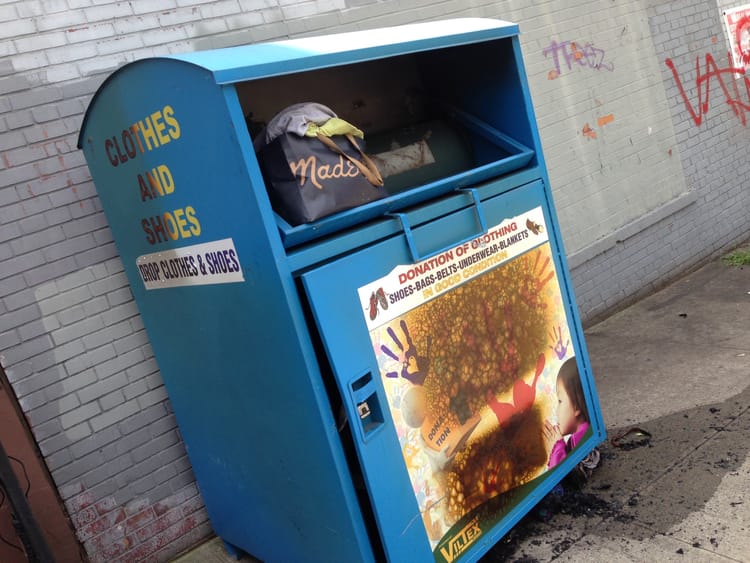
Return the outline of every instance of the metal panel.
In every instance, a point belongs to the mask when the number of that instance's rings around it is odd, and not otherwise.
[[[587,388],[588,362],[576,324],[574,304],[567,300],[567,275],[561,262],[556,241],[548,239],[547,228],[555,228],[539,181],[480,203],[490,229],[484,235],[466,238],[478,228],[477,214],[471,207],[413,229],[411,233],[381,242],[301,276],[355,435],[357,451],[387,555],[391,561],[431,561],[450,561],[461,554],[472,560],[483,553],[602,439],[598,402]],[[458,326],[472,322],[471,307],[506,310],[505,322],[518,324],[518,332],[485,344],[534,348],[524,353],[538,369],[533,385],[522,369],[515,382],[509,381],[500,361],[497,378],[467,393],[480,405],[466,413],[466,419],[474,419],[483,437],[476,437],[465,421],[445,426],[447,433],[466,432],[452,459],[438,471],[414,462],[414,450],[430,453],[426,427],[410,430],[403,409],[409,391],[422,387],[428,395],[447,382],[428,386],[426,379],[447,377],[438,365],[446,356],[429,352],[431,338],[442,342],[440,328],[425,334],[426,319],[442,306],[441,300],[455,300],[461,294],[455,308],[463,313],[446,320]],[[502,457],[489,453],[487,444],[511,440],[541,443],[541,414],[555,416],[551,390],[558,366],[576,355],[593,427],[588,437],[558,469],[545,471],[546,456],[539,465],[539,447],[528,460],[515,460],[520,469],[508,472],[508,479],[518,479],[505,489],[478,473],[476,481],[456,467],[468,458],[484,472]],[[445,484],[458,475],[468,485],[486,488],[473,494],[482,500],[459,514],[447,514],[447,500],[456,497],[456,488]],[[514,421],[500,420],[499,399],[485,401],[484,392],[490,390],[511,404],[522,380],[532,392],[531,405],[524,412],[516,395]],[[479,304],[465,288],[486,278],[486,284],[497,296]],[[553,355],[548,338],[556,330],[570,343]],[[479,378],[483,359],[477,355],[465,365]],[[441,487],[432,506],[423,494],[433,486]],[[483,330],[502,330],[504,325],[488,321]],[[452,407],[433,419],[452,417],[457,409]],[[522,479],[520,466],[534,473],[534,479]],[[421,370],[426,373],[407,384],[403,380]],[[369,302],[380,290],[387,302]],[[454,344],[452,349],[471,357],[471,351]],[[526,321],[517,315],[524,309],[535,318]],[[456,247],[443,248],[441,240],[453,240]],[[441,275],[437,283],[438,264],[451,278]],[[526,299],[528,309],[511,304]],[[400,306],[401,300],[414,299],[413,305]],[[420,262],[414,260],[414,247],[419,247]],[[442,532],[434,532],[439,519],[444,526]],[[474,457],[460,449],[478,452]],[[352,394],[353,386],[364,390]],[[485,244],[487,255],[479,253]]]
[[[195,66],[158,58],[130,65],[115,75],[96,99],[81,137],[84,151],[162,374],[214,529],[223,539],[265,560],[365,561],[373,557],[356,494],[291,276],[275,267],[276,257],[284,252],[274,230],[271,209],[263,191],[251,190],[250,185],[263,185],[259,174],[245,156],[252,153],[249,136],[241,133],[242,117],[233,90],[217,86],[209,73]]]

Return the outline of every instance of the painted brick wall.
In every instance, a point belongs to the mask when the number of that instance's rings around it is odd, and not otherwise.
[[[727,44],[716,2],[689,0],[666,2],[597,0],[561,2],[458,0],[139,0],[116,2],[101,0],[0,1],[0,357],[83,544],[93,561],[166,560],[212,533],[144,330],[81,153],[74,147],[82,115],[95,89],[113,69],[135,58],[280,38],[459,16],[497,17],[519,22],[528,73],[580,308],[585,319],[597,318],[748,237],[750,233],[746,109],[750,104],[743,81],[735,95],[746,105],[726,104],[717,76],[712,77],[710,106],[698,124],[691,116],[681,93],[698,112],[696,56],[704,75],[706,53],[725,69]],[[674,62],[680,85],[665,61]]]
[[[750,137],[747,122],[750,100],[747,78],[719,73],[711,74],[712,66],[706,67],[706,55],[710,55],[719,69],[729,69],[727,55],[730,45],[721,21],[719,8],[734,5],[727,2],[674,2],[650,2],[646,11],[655,54],[660,64],[660,74],[654,78],[665,90],[677,143],[671,153],[680,158],[685,183],[690,192],[680,200],[656,210],[620,230],[600,247],[601,254],[582,252],[574,261],[573,274],[579,305],[592,320],[663,285],[679,274],[747,239],[749,234],[750,184],[750,163],[747,158],[747,148]],[[700,74],[704,77],[700,89],[697,85],[696,62],[700,62]],[[700,118],[699,100],[708,102],[706,114]],[[679,82],[665,62],[669,59],[674,64]],[[728,104],[721,85],[726,87],[730,98],[738,103]],[[691,117],[690,107],[698,114],[700,125]]]
[[[210,526],[149,344],[76,139],[82,115],[94,91],[110,71],[129,60],[188,48],[187,38],[228,32],[282,18],[277,2],[163,2],[40,1],[0,2],[0,334],[0,358],[82,543],[92,561],[165,561],[212,534]]]
[[[558,212],[568,253],[580,252],[650,211],[670,202],[687,191],[676,154],[674,133],[663,90],[651,79],[660,72],[650,38],[645,11],[639,2],[571,2],[551,12],[538,8],[520,10],[526,62],[551,182],[555,189]]]

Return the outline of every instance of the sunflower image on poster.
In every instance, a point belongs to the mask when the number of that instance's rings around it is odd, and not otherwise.
[[[540,208],[490,229],[487,239],[452,249],[445,256],[411,268],[402,267],[359,291],[364,303],[369,295],[379,308],[376,315],[370,314],[370,334],[396,431],[428,538],[437,561],[455,561],[466,548],[497,523],[519,499],[515,492],[546,473],[551,450],[544,437],[544,422],[556,423],[556,376],[563,363],[574,356],[555,267]]]

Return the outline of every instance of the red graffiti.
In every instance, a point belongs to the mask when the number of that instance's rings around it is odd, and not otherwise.
[[[748,31],[750,31],[750,16],[746,15],[737,22],[735,32],[735,40],[739,54],[744,65],[750,64],[750,51],[744,51],[742,41],[743,35],[747,35]]]
[[[694,107],[686,93],[674,62],[667,57],[665,63],[672,73],[686,108],[696,126],[700,126],[709,109],[710,95],[710,88],[712,79],[717,82],[724,95],[725,103],[731,107],[743,126],[747,125],[747,114],[750,110],[750,79],[746,76],[743,68],[733,67],[731,53],[727,53],[729,65],[725,68],[720,68],[708,52],[705,56],[705,62],[703,72],[701,72],[700,61],[700,56],[696,56],[696,77],[697,103]],[[735,75],[741,75],[745,87],[746,101],[741,98]]]

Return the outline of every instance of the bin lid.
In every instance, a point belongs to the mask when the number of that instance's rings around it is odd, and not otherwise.
[[[90,102],[82,123],[77,146],[81,148],[87,122],[96,105],[97,98],[113,82],[113,78],[125,70],[149,60],[169,61],[192,64],[209,72],[216,84],[229,84],[250,80],[382,58],[399,54],[413,53],[437,48],[475,43],[495,39],[510,37],[518,34],[518,25],[503,20],[484,18],[459,18],[376,29],[356,31],[238,46],[142,59],[125,64],[110,75],[101,85]]]
[[[332,34],[173,55],[170,57],[198,65],[212,71],[217,83],[223,84],[282,74],[316,69],[344,62],[356,62],[451,45],[458,45],[505,37],[518,34],[518,25],[506,21],[484,18],[460,18],[384,28]]]

